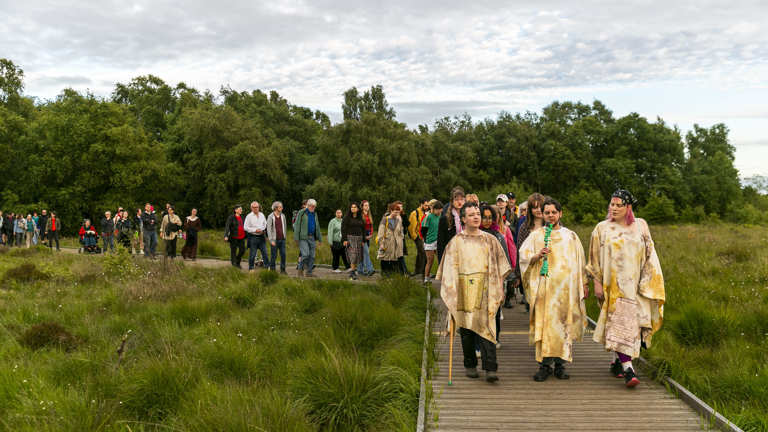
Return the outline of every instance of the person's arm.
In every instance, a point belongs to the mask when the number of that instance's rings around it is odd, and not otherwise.
[[[229,241],[230,230],[233,217],[231,214],[227,219],[225,226],[224,241]]]
[[[320,221],[316,210],[314,214],[315,220],[315,237],[318,244],[322,243],[322,235],[320,227]]]
[[[446,246],[448,242],[447,235],[448,237],[448,225],[447,218],[445,215],[441,215],[438,221],[437,244],[438,265],[442,259],[443,254]]]

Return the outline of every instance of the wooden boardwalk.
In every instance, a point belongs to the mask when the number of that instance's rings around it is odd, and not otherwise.
[[[611,376],[608,369],[613,356],[591,340],[591,331],[574,348],[574,363],[567,366],[570,380],[559,380],[552,376],[542,384],[531,379],[537,368],[533,347],[528,345],[528,315],[521,304],[512,309],[505,309],[500,340],[503,345],[497,352],[499,382],[492,384],[486,382],[479,362],[480,379],[470,379],[464,376],[463,359],[458,331],[454,339],[453,367],[453,385],[448,387],[448,338],[445,334],[445,308],[439,296],[435,301],[439,314],[433,322],[433,331],[442,333],[438,338],[438,365],[432,379],[433,399],[426,418],[426,429],[433,431],[658,431],[695,431],[706,430],[706,426],[698,415],[682,401],[673,396],[661,385],[639,372],[641,383],[634,389],[626,388],[622,379]]]

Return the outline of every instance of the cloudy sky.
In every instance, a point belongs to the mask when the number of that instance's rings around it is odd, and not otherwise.
[[[687,132],[695,122],[706,127],[722,121],[729,126],[736,152],[736,166],[744,176],[768,173],[768,8],[759,1],[548,1],[365,1],[331,0],[213,1],[120,0],[84,1],[0,0],[0,57],[8,57],[25,70],[26,95],[52,99],[66,86],[108,97],[116,82],[126,82],[135,76],[152,73],[173,85],[180,82],[216,93],[223,84],[238,90],[276,90],[291,102],[322,110],[338,121],[343,90],[353,86],[364,88],[381,83],[400,120],[412,127],[446,115],[470,114],[478,120],[501,112],[539,111],[553,100],[602,101],[619,116],[636,111],[652,120],[659,117]]]

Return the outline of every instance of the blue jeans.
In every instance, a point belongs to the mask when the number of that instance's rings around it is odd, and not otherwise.
[[[109,250],[114,251],[115,249],[114,240],[114,236],[115,235],[111,234],[109,235],[105,235],[102,237],[103,241],[103,252],[105,253]]]
[[[370,260],[369,242],[365,241],[363,243],[363,259],[360,270],[364,274],[368,274],[373,272],[374,268],[371,259]]]
[[[254,268],[257,251],[261,251],[265,267],[269,267],[269,260],[267,254],[266,242],[266,238],[263,234],[261,235],[248,235],[249,259],[249,270]]]
[[[301,254],[301,259],[299,263],[299,270],[305,270],[307,274],[311,274],[314,265],[315,253],[316,246],[314,238],[310,238],[305,240],[299,240],[299,247]]]
[[[286,265],[286,239],[276,240],[275,245],[270,247],[270,269],[275,270],[276,261],[278,249],[280,253],[280,265],[281,271],[285,271]]]
[[[153,230],[144,230],[144,254],[145,258],[154,257],[156,254],[157,242],[158,244],[157,232]]]

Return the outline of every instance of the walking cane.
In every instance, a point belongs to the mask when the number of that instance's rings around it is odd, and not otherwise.
[[[449,375],[448,386],[452,385],[452,374],[453,352],[454,336],[455,330],[455,326],[453,317],[451,315],[449,326]]]

